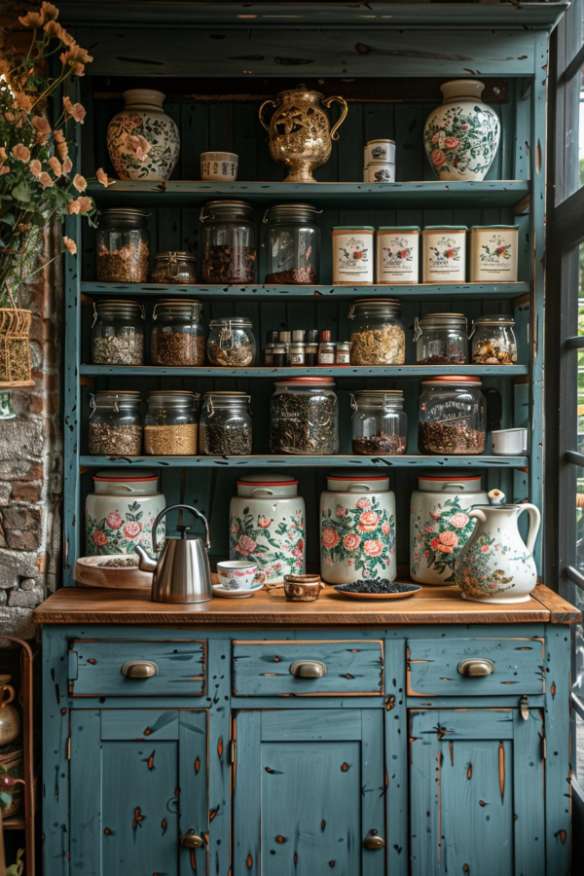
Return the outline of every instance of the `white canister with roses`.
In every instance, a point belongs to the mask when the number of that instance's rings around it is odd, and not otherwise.
[[[454,583],[454,562],[461,549],[468,540],[474,528],[474,522],[467,513],[476,505],[487,503],[487,495],[481,488],[481,477],[454,474],[446,475],[429,475],[418,478],[418,490],[412,493],[410,517],[410,574],[412,579],[418,583],[434,585],[445,585]]]
[[[396,578],[396,546],[395,495],[389,488],[389,478],[384,475],[356,472],[328,475],[327,480],[327,490],[321,494],[320,510],[321,578],[329,584],[343,584],[371,578],[383,578],[392,581]]]
[[[158,492],[159,476],[148,472],[137,471],[114,473],[102,471],[93,476],[95,492],[87,495],[85,510],[87,555],[100,555],[125,553],[132,554],[137,543],[152,553],[152,526],[155,519],[166,505],[165,496]],[[158,535],[161,544],[164,540],[164,519],[159,526]]]
[[[265,575],[267,584],[281,583],[285,574],[302,574],[305,570],[305,503],[303,498],[298,496],[298,481],[285,474],[250,474],[237,481],[237,495],[230,500],[230,559],[235,560],[253,560]]]

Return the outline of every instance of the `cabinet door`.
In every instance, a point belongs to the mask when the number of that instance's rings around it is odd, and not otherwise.
[[[502,708],[478,709],[410,711],[409,715],[410,767],[411,876],[444,876],[449,873],[473,876],[538,876],[545,873],[544,775],[543,718],[540,710],[531,710],[525,720],[517,710]]]
[[[206,764],[206,716],[204,712],[187,710],[104,710],[74,710],[71,714],[71,873],[81,876],[187,876],[207,874],[206,848],[185,848],[180,841],[193,842],[191,832],[205,839],[208,821]]]
[[[333,872],[343,876],[383,876],[385,869],[384,831],[385,795],[382,710],[297,709],[273,711],[241,711],[236,716],[237,755],[236,759],[234,805],[234,873],[255,876],[328,876]],[[382,848],[369,849],[372,844]]]

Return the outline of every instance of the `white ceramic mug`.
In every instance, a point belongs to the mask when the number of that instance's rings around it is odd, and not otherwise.
[[[518,427],[509,429],[495,430],[491,431],[492,445],[492,452],[496,455],[524,455],[527,451],[527,444],[528,436],[526,428]]]
[[[209,181],[232,182],[236,180],[238,169],[238,154],[229,152],[203,152],[200,157],[201,163],[201,176],[202,180]]]
[[[219,584],[227,590],[246,590],[258,585],[265,583],[266,577],[264,572],[259,571],[256,563],[248,561],[231,560],[217,563],[217,570],[219,578]]]

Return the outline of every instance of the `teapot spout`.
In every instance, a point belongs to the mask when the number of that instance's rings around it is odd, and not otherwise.
[[[139,570],[147,572],[154,572],[157,567],[157,561],[151,558],[145,549],[140,545],[136,545],[134,549],[139,557]]]

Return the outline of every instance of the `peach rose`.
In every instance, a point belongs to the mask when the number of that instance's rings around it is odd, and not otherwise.
[[[106,188],[110,186],[114,182],[109,179],[108,175],[103,168],[98,168],[96,172],[96,179],[102,186]]]
[[[357,550],[360,544],[361,540],[358,534],[350,533],[345,535],[343,539],[343,544],[344,548],[348,551],[353,551]]]
[[[44,189],[52,187],[54,185],[54,181],[47,172],[42,172],[39,177],[38,180]]]
[[[453,553],[454,549],[452,546],[442,544],[442,543],[438,542],[436,546],[436,550],[440,552],[445,554],[449,554]]]
[[[11,151],[14,158],[24,163],[29,163],[31,156],[30,149],[22,143],[19,143],[14,146]]]
[[[123,528],[123,532],[126,538],[131,539],[136,539],[142,530],[142,524],[138,523],[139,522],[129,521]]]
[[[360,515],[358,527],[362,532],[371,532],[377,527],[379,519],[378,514],[373,511],[365,511]]]
[[[101,530],[95,530],[92,535],[92,540],[96,546],[102,546],[106,545],[108,540],[106,534]]]
[[[441,167],[447,160],[445,155],[443,151],[439,149],[434,149],[431,154],[431,158],[432,164],[436,167]]]
[[[53,155],[49,158],[48,163],[56,178],[62,176],[63,172],[62,164],[57,157]]]
[[[45,116],[36,115],[31,118],[31,123],[36,133],[36,138],[37,142],[42,144],[46,143],[51,130],[50,124]]]
[[[42,167],[41,162],[37,159],[35,159],[30,162],[29,169],[31,173],[36,179],[40,178],[42,171]]]
[[[390,526],[388,522],[384,522],[382,525],[381,529],[383,534],[387,536],[390,532]]]
[[[256,546],[256,541],[250,537],[242,533],[235,547],[235,550],[242,555],[246,556],[255,550]]]
[[[75,241],[65,235],[63,238],[63,243],[66,250],[69,254],[73,256],[77,254],[77,246]]]
[[[444,145],[447,149],[452,150],[456,150],[460,143],[460,141],[457,137],[446,137],[444,141]]]
[[[272,518],[269,518],[264,516],[260,516],[258,520],[258,525],[262,528],[268,528],[271,524],[273,522]]]
[[[443,545],[454,548],[458,545],[459,539],[455,532],[448,531],[444,531],[438,536],[439,542]]]
[[[340,537],[336,531],[336,530],[329,527],[323,529],[321,540],[323,548],[330,550],[334,548],[339,543]]]
[[[481,546],[480,551],[483,553],[488,553],[489,551],[489,545],[485,544]]]
[[[347,507],[338,504],[335,510],[335,515],[338,517],[343,517],[347,515],[348,511]]]
[[[112,512],[106,516],[106,522],[111,529],[119,529],[123,523],[123,519],[118,512]]]
[[[63,105],[66,115],[72,118],[82,125],[86,116],[86,110],[81,103],[73,103],[70,97],[64,95],[63,100]]]
[[[367,555],[373,557],[378,556],[382,553],[383,547],[382,543],[379,540],[371,539],[364,542],[364,550]]]
[[[370,500],[366,498],[360,498],[356,503],[356,507],[360,509],[361,510],[369,510],[371,506]]]
[[[458,529],[464,528],[467,524],[469,520],[469,516],[461,512],[459,512],[449,517],[449,524],[453,526]]]
[[[87,181],[84,176],[80,174],[76,174],[73,179],[73,185],[75,189],[79,192],[84,192],[87,187]]]

